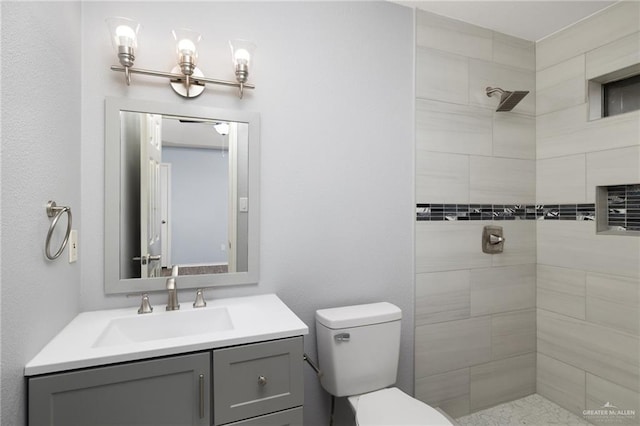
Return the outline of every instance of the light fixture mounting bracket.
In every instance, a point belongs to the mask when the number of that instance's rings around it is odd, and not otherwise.
[[[173,68],[171,73],[159,71],[112,65],[111,70],[117,72],[124,72],[128,77],[132,74],[139,74],[157,77],[168,78],[171,82],[172,88],[179,94],[185,97],[192,98],[197,96],[203,92],[205,84],[212,84],[238,88],[238,94],[239,98],[243,98],[244,89],[255,89],[255,85],[251,84],[225,80],[214,79],[205,77],[197,67],[194,72],[189,78],[188,92],[186,88],[187,76],[181,73],[179,66]],[[175,85],[181,87],[181,89],[175,87]]]

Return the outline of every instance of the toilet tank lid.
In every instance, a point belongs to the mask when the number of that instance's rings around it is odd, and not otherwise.
[[[316,310],[316,321],[328,328],[333,329],[338,329],[362,326],[400,320],[402,316],[400,308],[388,302],[374,303]]]

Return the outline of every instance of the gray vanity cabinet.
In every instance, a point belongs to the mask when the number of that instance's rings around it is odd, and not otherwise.
[[[49,426],[164,425],[180,426],[195,425],[202,426],[211,424],[210,403],[211,352],[198,353],[67,372],[29,378],[28,403],[29,426]]]
[[[219,425],[268,426],[301,426],[303,422],[303,336],[228,347],[195,353],[30,377],[28,381],[28,413],[30,426],[163,426]]]

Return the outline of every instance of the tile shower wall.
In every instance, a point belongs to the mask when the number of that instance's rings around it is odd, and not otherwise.
[[[594,222],[560,221],[537,221],[537,392],[580,416],[587,410],[601,409],[607,402],[623,410],[635,410],[636,417],[588,417],[589,421],[596,424],[640,424],[640,263],[640,236],[596,235]],[[640,115],[638,111],[588,122],[587,80],[640,63],[640,4],[636,2],[621,2],[538,43],[536,48],[537,90],[536,98],[537,166],[536,203],[593,203],[598,185],[613,186],[640,183]]]
[[[535,193],[535,54],[533,43],[425,12],[417,11],[416,92],[416,192],[417,209],[416,238],[415,363],[416,397],[432,405],[440,407],[455,417],[535,392],[536,364],[536,220],[515,220],[536,218]],[[532,91],[511,113],[495,113],[498,99],[486,97],[486,86],[495,86],[510,90]],[[493,255],[481,253],[480,242],[483,226],[492,223],[503,226],[507,242],[504,253]]]

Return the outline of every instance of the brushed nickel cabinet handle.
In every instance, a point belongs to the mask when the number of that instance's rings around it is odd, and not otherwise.
[[[199,414],[201,419],[204,418],[205,412],[204,408],[205,402],[205,396],[204,398],[205,390],[205,384],[204,375],[200,373],[199,378],[199,397],[200,395],[199,402]]]

